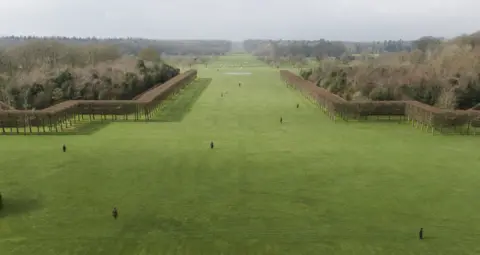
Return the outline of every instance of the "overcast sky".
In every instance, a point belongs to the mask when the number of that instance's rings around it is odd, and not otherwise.
[[[414,39],[426,35],[451,37],[480,30],[480,0],[251,0],[0,0],[0,35],[49,35],[115,37],[142,37],[160,39],[218,39],[241,40],[249,38],[288,39],[306,39],[355,40],[365,41],[391,39]]]

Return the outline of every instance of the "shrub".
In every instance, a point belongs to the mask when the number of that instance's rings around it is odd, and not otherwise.
[[[308,80],[311,75],[312,75],[313,71],[312,69],[303,69],[300,71],[300,75],[303,79]]]
[[[369,97],[372,100],[381,101],[392,100],[394,99],[392,94],[388,88],[382,87],[376,87],[370,92]]]

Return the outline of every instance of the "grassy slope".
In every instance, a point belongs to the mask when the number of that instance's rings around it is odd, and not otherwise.
[[[332,123],[314,106],[281,84],[276,70],[269,68],[245,68],[240,71],[253,71],[253,76],[222,76],[226,69],[215,70],[218,63],[200,71],[200,76],[214,78],[182,122],[130,123],[114,123],[89,136],[62,136],[0,137],[0,189],[6,201],[5,210],[0,213],[0,254],[221,254],[373,254],[477,254],[480,250],[476,244],[480,227],[480,203],[477,197],[480,163],[475,149],[478,142],[474,137],[432,136],[404,125],[383,123]],[[224,57],[223,63],[255,61],[244,56]],[[117,221],[112,220],[110,213],[113,206],[118,206],[120,216]],[[417,230],[424,226],[426,239],[422,241],[417,240]],[[60,150],[63,143],[67,144],[68,152],[64,154]],[[215,151],[207,148],[211,140],[215,142]],[[280,115],[284,118],[284,125],[279,124]],[[229,91],[225,97],[219,97],[223,91]],[[239,80],[244,83],[240,89],[237,84]]]

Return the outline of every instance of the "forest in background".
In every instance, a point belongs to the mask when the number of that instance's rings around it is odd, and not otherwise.
[[[103,100],[130,99],[157,84],[161,84],[177,75],[181,71],[174,65],[179,64],[189,66],[199,63],[207,63],[210,58],[203,55],[215,56],[224,54],[230,50],[230,43],[226,41],[162,41],[143,39],[106,39],[84,38],[48,37],[2,37],[0,41],[0,101],[11,107],[18,109],[41,109],[68,100]]]
[[[270,65],[278,67],[288,65],[293,65],[297,67],[303,67],[309,64],[312,60],[319,61],[326,59],[349,59],[374,57],[381,53],[393,52],[410,51],[415,47],[414,42],[410,41],[396,40],[392,40],[365,42],[331,41],[323,39],[317,40],[257,40],[251,39],[244,41],[243,46],[246,51],[258,57],[258,59],[265,62]]]
[[[115,46],[121,54],[129,54],[136,55],[143,49],[149,47],[154,49],[163,54],[172,55],[193,55],[197,56],[206,55],[223,55],[230,51],[232,46],[232,42],[225,40],[159,40],[140,38],[98,38],[92,37],[88,38],[70,37],[63,37],[59,36],[53,37],[16,36],[10,36],[8,37],[0,37],[0,49],[9,46],[16,46],[33,41],[53,41],[68,45],[74,45],[78,46],[87,45],[98,44]]]
[[[257,56],[275,58],[293,56],[300,56],[310,58],[315,58],[319,59],[329,57],[339,57],[345,54],[360,54],[364,53],[377,54],[388,52],[411,51],[414,46],[415,48],[414,42],[410,41],[396,40],[391,40],[367,42],[328,41],[324,39],[308,41],[309,40],[257,40],[252,39],[244,41],[244,49],[248,52]]]

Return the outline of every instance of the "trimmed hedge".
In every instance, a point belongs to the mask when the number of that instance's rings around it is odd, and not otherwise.
[[[346,107],[348,107],[348,111],[356,117],[378,116],[404,116],[405,112],[406,102],[402,101],[367,101],[363,102],[345,102]]]
[[[358,119],[362,117],[375,116],[405,116],[410,120],[441,130],[444,128],[455,128],[467,126],[480,127],[480,111],[474,110],[445,110],[416,101],[364,101],[354,102],[348,101],[332,93],[325,89],[318,87],[313,83],[287,70],[281,70],[280,73],[282,79],[290,86],[294,87],[313,99],[327,111],[330,116],[334,116],[338,115],[345,119],[351,118]]]
[[[21,127],[42,126],[46,125],[50,126],[64,123],[66,126],[74,118],[79,115],[87,114],[92,115],[119,115],[136,114],[135,120],[142,114],[148,119],[152,111],[158,104],[162,100],[191,82],[197,77],[197,70],[190,70],[176,76],[164,83],[160,84],[143,94],[135,100],[73,100],[65,101],[42,110],[35,111],[27,110],[0,110],[0,127]]]
[[[308,97],[314,100],[322,106],[326,112],[327,112],[334,117],[335,112],[341,112],[342,105],[346,100],[324,89],[319,87],[312,83],[296,75],[289,71],[285,70],[281,70],[280,74],[283,80],[289,85],[300,91]]]

